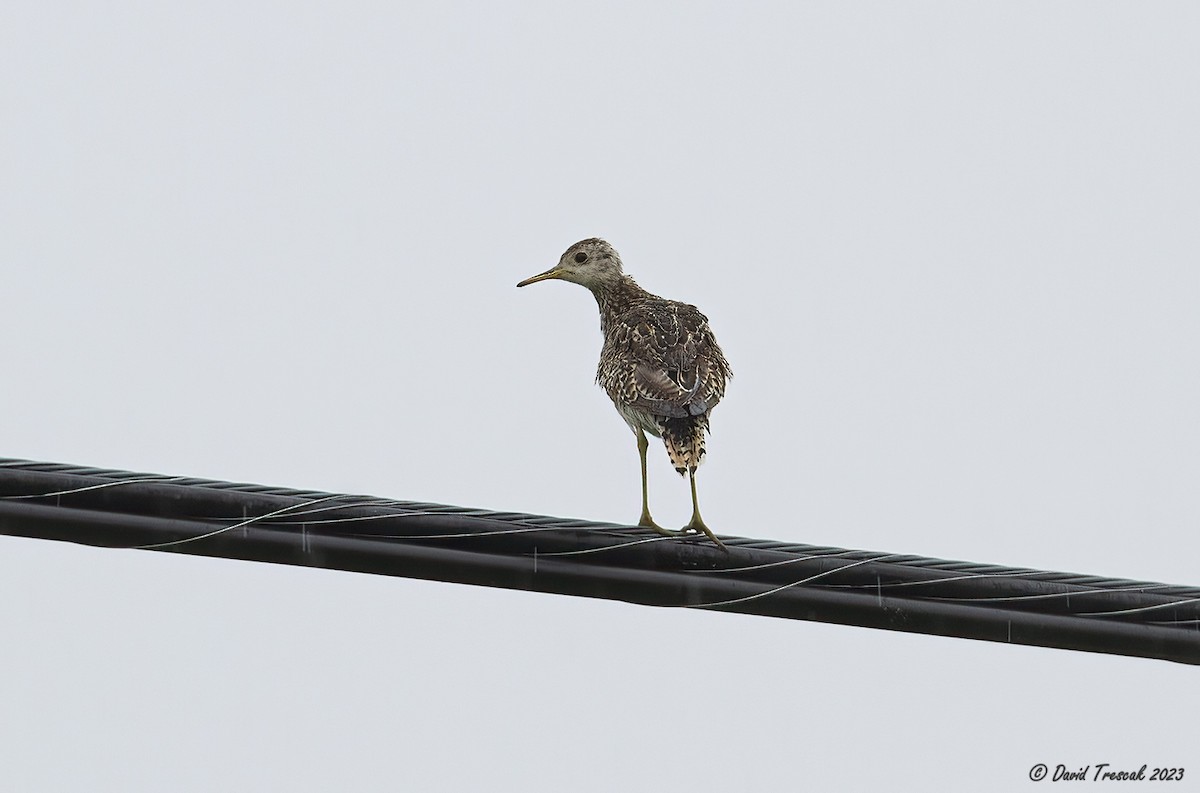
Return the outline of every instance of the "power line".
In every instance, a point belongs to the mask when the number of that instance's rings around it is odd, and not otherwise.
[[[699,608],[1028,645],[1155,658],[1200,665],[1200,588],[723,536],[728,553],[703,540],[668,538],[629,526],[430,504],[0,458],[0,534],[68,541],[102,547],[147,549],[619,600],[653,606]]]

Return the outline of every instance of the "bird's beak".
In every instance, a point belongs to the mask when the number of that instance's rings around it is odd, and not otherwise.
[[[518,283],[516,287],[523,287],[544,280],[561,278],[564,272],[560,267],[554,267],[547,271],[524,280]]]

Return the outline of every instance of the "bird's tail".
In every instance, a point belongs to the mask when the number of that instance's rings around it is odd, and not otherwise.
[[[709,427],[708,415],[703,414],[696,416],[690,416],[678,418],[660,418],[658,422],[662,437],[672,464],[678,473],[682,475],[699,467],[705,455],[705,437]]]

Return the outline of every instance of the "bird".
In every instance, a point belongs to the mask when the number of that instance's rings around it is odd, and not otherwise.
[[[603,341],[596,379],[635,436],[641,464],[642,512],[637,525],[671,537],[701,532],[721,548],[725,547],[702,519],[697,498],[696,472],[706,455],[705,441],[712,410],[724,396],[733,372],[703,313],[691,304],[662,298],[643,289],[623,269],[622,260],[611,244],[601,238],[588,238],[569,246],[554,267],[517,283],[518,288],[555,278],[589,288],[598,303]],[[680,531],[667,530],[654,521],[649,511],[647,477],[648,434],[662,439],[672,465],[679,474],[689,477],[693,512],[690,521]]]

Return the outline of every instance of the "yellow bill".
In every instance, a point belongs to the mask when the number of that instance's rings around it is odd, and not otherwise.
[[[561,278],[563,271],[560,267],[554,267],[547,271],[524,280],[518,283],[516,287],[523,287],[541,281],[550,279]]]

